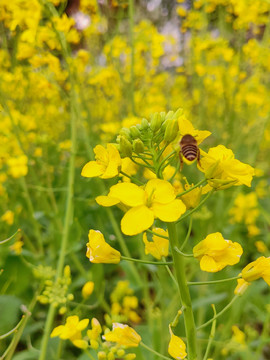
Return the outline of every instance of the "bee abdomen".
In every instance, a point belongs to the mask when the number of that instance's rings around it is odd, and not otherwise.
[[[183,146],[182,151],[183,155],[187,160],[192,161],[196,159],[197,157],[198,151],[198,147],[196,145],[190,144],[188,145]]]

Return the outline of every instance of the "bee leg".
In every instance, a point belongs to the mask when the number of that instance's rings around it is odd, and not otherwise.
[[[197,160],[198,164],[200,167],[201,169],[202,167],[200,161],[200,149],[198,149],[197,156]]]
[[[182,153],[180,150],[179,154],[180,164],[180,172],[182,172],[184,162],[183,161]]]

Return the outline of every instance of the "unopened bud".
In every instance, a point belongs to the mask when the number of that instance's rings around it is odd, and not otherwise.
[[[130,133],[132,138],[135,139],[140,138],[140,134],[141,136],[139,129],[135,126],[131,126],[130,129]]]
[[[162,121],[161,117],[159,113],[155,113],[152,117],[151,119],[150,126],[152,130],[154,133],[158,131],[159,130],[162,123]]]
[[[128,139],[124,136],[120,135],[120,152],[122,157],[131,157],[132,155],[132,145]]]
[[[149,123],[147,119],[143,118],[141,122],[141,129],[143,130],[147,130],[149,126]]]
[[[105,352],[104,351],[100,351],[99,353],[98,351],[98,360],[105,360],[107,357]]]
[[[177,110],[174,114],[174,118],[177,119],[181,116],[182,116],[184,112],[182,108],[181,108],[177,109]]]
[[[107,359],[110,360],[115,360],[115,356],[114,356],[113,352],[110,351],[107,355]]]
[[[143,142],[139,139],[137,139],[133,141],[133,149],[135,153],[140,154],[138,153],[143,153],[144,151],[144,146]]]
[[[119,131],[120,136],[121,135],[124,136],[129,140],[131,140],[131,134],[129,129],[124,127]]]
[[[179,122],[175,119],[171,120],[169,120],[167,124],[165,132],[164,139],[167,142],[171,142],[177,137],[179,128],[178,123]]]
[[[173,111],[169,111],[166,115],[165,119],[168,120],[168,119],[172,119],[174,114],[174,112]]]

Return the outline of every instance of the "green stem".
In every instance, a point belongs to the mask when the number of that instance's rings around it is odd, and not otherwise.
[[[138,184],[139,185],[144,185],[144,183],[137,179],[127,174],[121,170],[120,173],[126,177],[127,177],[133,181],[133,182]]]
[[[186,213],[181,217],[180,218],[176,223],[178,223],[184,219],[189,216],[200,208],[208,199],[213,193],[215,190],[216,189],[212,189],[204,198],[199,204],[199,205],[190,211]]]
[[[211,281],[197,282],[188,282],[188,285],[192,286],[201,285],[206,285],[210,284],[209,285],[213,284],[222,283],[238,279],[241,277],[239,276],[234,277],[225,279]]]
[[[185,239],[180,248],[180,251],[182,251],[189,239],[191,233],[192,227],[192,217],[190,216],[189,226],[187,234]]]
[[[188,193],[198,187],[207,183],[207,181],[208,180],[204,179],[202,180],[193,186],[189,188],[189,189],[178,194],[177,195],[176,197],[180,197]]]
[[[184,306],[184,312],[183,310],[187,341],[188,351],[188,356],[189,360],[197,360],[196,345],[196,331],[193,313],[192,309],[192,305],[189,291],[185,274],[184,260],[182,255],[178,253],[174,248],[179,246],[177,237],[176,224],[174,223],[167,223],[167,225],[172,252],[175,269],[178,285],[180,296],[182,306]]]
[[[171,265],[174,263],[172,262],[164,262],[150,261],[142,260],[128,257],[122,256],[121,255],[121,259],[128,261],[136,262],[141,263],[147,264],[160,265]]]
[[[212,325],[209,337],[209,339],[206,350],[203,360],[207,360],[208,359],[208,355],[211,347],[211,345],[214,339],[216,328],[216,320],[214,320]],[[214,319],[216,315],[216,310],[214,305],[212,305],[214,313]]]
[[[19,232],[22,230],[18,229],[13,235],[8,238],[4,240],[2,240],[0,241],[0,245],[1,245],[9,241],[15,237],[18,233]]]
[[[185,257],[194,257],[194,255],[192,254],[187,254],[180,251],[176,245],[174,248],[175,251]]]
[[[134,0],[128,0],[128,4],[129,22],[129,33],[130,39],[131,55],[131,59],[130,78],[130,98],[131,104],[132,114],[135,115],[135,111],[134,88],[134,65],[135,61],[134,42],[133,30],[134,26]]]
[[[140,342],[140,346],[141,346],[147,350],[151,352],[159,357],[167,360],[171,360],[171,358],[165,356],[152,349],[142,342]]]
[[[152,234],[157,236],[168,240],[169,238],[167,236],[159,234],[149,229],[146,230],[146,231]]]
[[[231,301],[230,302],[230,303],[225,306],[223,310],[222,310],[211,319],[205,323],[198,327],[197,326],[197,331],[200,330],[205,327],[212,323],[214,321],[230,308],[239,296],[237,295],[235,295]]]

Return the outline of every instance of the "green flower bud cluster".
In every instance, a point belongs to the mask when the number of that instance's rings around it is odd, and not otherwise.
[[[155,113],[151,116],[150,121],[144,118],[142,119],[141,123],[129,128],[122,128],[119,133],[116,140],[117,146],[122,157],[132,157],[132,153],[143,154],[145,150],[146,150],[159,145],[163,141],[168,144],[175,140],[178,134],[179,129],[178,124],[178,119],[183,113],[183,109],[179,108],[176,112],[170,111],[166,114],[165,112]]]
[[[111,346],[111,343],[107,342],[103,342],[102,345],[102,350],[98,352],[98,360],[113,360],[121,358],[122,359],[128,360],[132,360],[136,358],[136,356],[134,353],[130,353],[126,354],[126,350],[120,346],[119,345],[115,346]]]
[[[44,266],[40,264],[40,265],[37,266],[33,268],[33,275],[38,279],[48,280],[53,278],[55,275],[55,270],[49,266]]]
[[[73,294],[69,293],[68,295],[68,289],[71,282],[70,270],[66,266],[63,277],[59,277],[55,282],[49,279],[45,281],[45,288],[41,295],[39,296],[38,297],[38,301],[43,304],[48,304],[48,303],[52,304],[56,307],[60,305],[62,305],[60,312],[63,314],[65,311],[66,307],[64,306],[67,302],[68,301],[72,301],[74,298]]]

